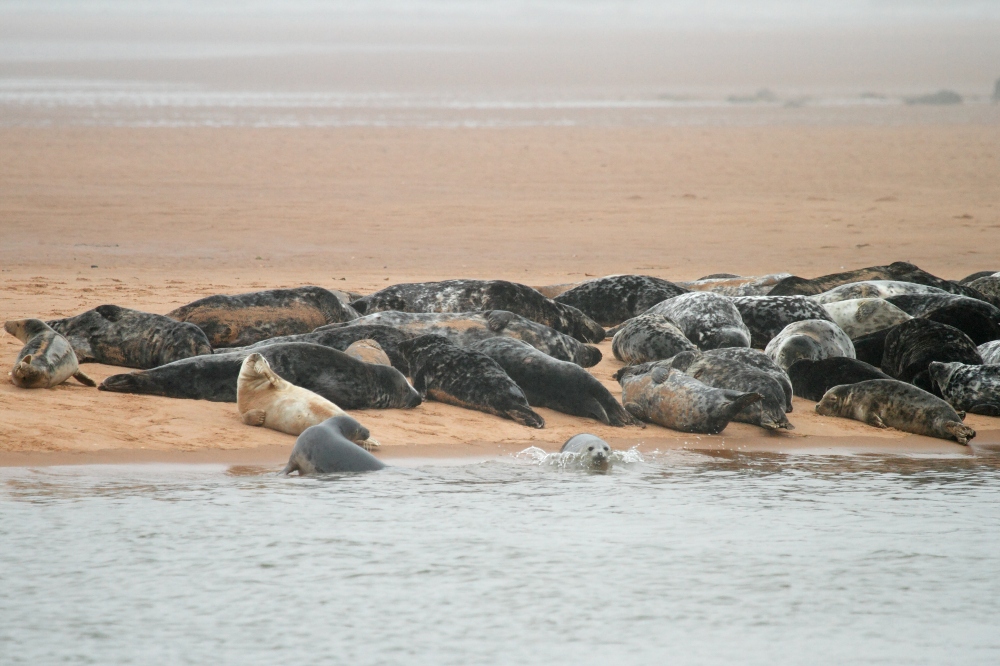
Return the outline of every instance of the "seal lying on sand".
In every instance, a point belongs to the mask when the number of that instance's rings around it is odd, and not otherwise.
[[[735,297],[731,300],[739,311],[743,321],[751,333],[751,348],[764,349],[770,341],[791,323],[809,320],[833,320],[822,306],[803,296],[749,296],[747,297]]]
[[[623,402],[627,410],[639,419],[683,432],[715,434],[721,432],[736,415],[761,398],[759,394],[712,388],[674,368],[653,367],[646,372],[644,366],[633,366],[626,369],[619,379],[623,389]]]
[[[833,321],[821,320],[808,320],[791,323],[767,344],[765,352],[776,364],[786,370],[797,360],[805,358],[815,360],[839,356],[855,358],[855,350],[849,337]]]
[[[787,277],[791,277],[790,273],[780,273],[751,277],[743,277],[730,275],[708,276],[692,282],[679,282],[678,285],[692,291],[709,291],[732,297],[741,296],[752,296],[767,295],[776,284]]]
[[[966,333],[977,345],[996,339],[1000,339],[1000,309],[986,302],[968,297],[948,294],[939,295],[912,295],[892,297],[888,299],[893,304],[915,317],[920,317],[952,326]]]
[[[906,383],[891,379],[876,379],[848,385],[837,386],[829,390],[816,406],[816,412],[825,416],[835,416],[857,420],[879,428],[892,427],[906,432],[945,439],[953,439],[964,446],[975,437],[975,430],[962,423],[961,416],[945,401],[921,389]]]
[[[874,379],[892,379],[876,367],[862,361],[846,357],[832,357],[819,360],[801,359],[794,362],[788,370],[796,395],[800,397],[818,402],[828,390],[835,386],[853,384]]]
[[[1000,272],[992,270],[987,270],[985,271],[978,271],[965,277],[958,281],[959,284],[972,286],[970,285],[977,280],[986,277],[1000,275]]]
[[[446,338],[436,335],[424,335],[402,343],[399,348],[407,357],[413,373],[414,385],[417,390],[437,401],[480,411],[510,419],[520,424],[536,428],[544,428],[544,419],[532,410],[523,392],[517,385],[492,358],[480,352],[458,347]]]
[[[575,307],[602,326],[614,326],[645,311],[660,302],[689,291],[669,281],[654,277],[641,275],[616,275],[586,281],[556,297],[554,301]]]
[[[963,333],[953,327],[924,319],[916,318],[890,329],[885,339],[883,355],[880,366],[882,371],[895,379],[913,384],[929,392],[934,392],[934,387],[928,375],[928,366],[934,361],[946,363],[955,361],[972,365],[982,364],[982,359],[975,344]]]
[[[7,332],[20,340],[24,345],[16,357],[14,366],[10,374],[13,384],[21,388],[51,388],[60,384],[72,377],[84,385],[92,387],[96,385],[94,381],[79,370],[76,356],[69,342],[62,336],[42,321],[37,319],[8,320],[3,327]]]
[[[995,340],[978,346],[978,350],[983,360],[983,364],[1000,365],[1000,340]]]
[[[877,298],[888,299],[892,297],[908,295],[947,295],[948,293],[938,288],[914,283],[880,280],[844,284],[820,294],[809,297],[820,304],[834,303],[840,301],[868,298]]]
[[[825,303],[822,307],[832,319],[852,340],[877,331],[886,329],[908,320],[912,317],[891,303],[881,298],[861,298]]]
[[[585,457],[592,466],[599,467],[606,467],[610,459],[612,449],[603,439],[591,434],[578,434],[566,441],[560,450],[561,453],[575,453]]]
[[[295,471],[302,475],[376,471],[387,466],[354,442],[361,441],[370,441],[370,433],[366,428],[349,416],[344,415],[331,418],[317,425],[309,427],[297,438],[287,465],[281,473],[287,475]]]
[[[732,299],[712,292],[692,292],[661,302],[648,310],[647,314],[661,314],[673,321],[689,340],[702,350],[726,347],[750,347],[751,335]]]
[[[346,354],[361,361],[368,363],[386,365],[391,365],[391,362],[386,353],[375,340],[367,339],[362,339],[351,344],[345,351]]]
[[[628,320],[618,327],[612,341],[612,352],[618,360],[630,365],[669,358],[683,351],[697,350],[696,346],[686,338],[683,332],[665,315],[646,313]]]
[[[536,322],[543,324],[583,342],[600,342],[605,336],[604,328],[575,308],[549,299],[527,285],[499,280],[448,280],[443,282],[412,283],[395,285],[355,301],[352,305],[361,315],[390,310],[415,313],[463,313],[496,310],[509,311]]]
[[[347,321],[357,317],[357,313],[328,290],[315,286],[305,286],[293,289],[277,289],[233,295],[216,295],[203,298],[171,311],[167,316],[178,321],[190,322],[200,327],[206,334],[214,347],[241,347],[278,336],[308,333],[322,325]]]
[[[212,348],[205,334],[195,325],[176,321],[167,317],[111,305],[102,305],[74,317],[46,322],[57,332],[65,336],[72,346],[79,362],[93,362],[139,369],[152,368],[185,358],[212,353]]]
[[[761,350],[745,348],[738,348],[734,347],[703,351],[704,356],[723,358],[734,360],[757,369],[774,378],[780,385],[785,395],[785,413],[793,412],[792,402],[793,392],[792,384],[785,370],[779,366]]]
[[[928,367],[929,375],[944,399],[956,409],[977,414],[996,417],[1000,416],[1000,365],[967,365],[956,362],[945,363],[933,362]]]
[[[967,285],[990,298],[993,303],[1000,301],[1000,273],[980,277]]]
[[[256,349],[268,362],[273,371],[290,383],[309,390],[346,409],[384,408],[411,408],[421,404],[420,396],[399,371],[391,367],[364,363],[334,349],[306,343],[280,343]],[[109,377],[99,386],[100,390],[222,402],[237,402],[237,382],[242,363],[248,352],[236,352],[229,354],[206,355],[174,362],[154,369]]]
[[[555,359],[535,349],[522,341],[510,338],[498,337],[480,342],[468,348],[482,353],[493,359],[520,388],[531,406],[545,407],[576,416],[595,419],[612,426],[641,425],[623,408],[606,388],[591,374],[576,364]]]

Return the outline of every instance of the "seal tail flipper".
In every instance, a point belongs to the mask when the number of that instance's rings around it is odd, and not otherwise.
[[[281,474],[286,476],[290,474],[295,471],[300,470],[297,464],[291,461],[290,461],[282,471]]]
[[[944,424],[944,429],[950,433],[956,440],[960,444],[965,445],[976,436],[976,431],[972,428],[960,422],[951,421]]]
[[[257,374],[266,378],[274,388],[280,388],[284,380],[274,372],[267,361],[263,356],[258,354],[259,358],[256,359],[254,365],[254,370]]]
[[[632,416],[641,421],[644,421],[642,408],[636,403],[630,401],[623,404],[625,410],[631,414]]]
[[[97,386],[96,382],[81,371],[78,371],[72,375],[77,381],[86,386],[93,387]]]
[[[971,413],[980,415],[996,417],[1000,417],[1000,403],[982,403],[973,406],[967,411]]]

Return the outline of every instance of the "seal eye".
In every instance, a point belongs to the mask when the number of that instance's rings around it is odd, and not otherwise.
[[[594,449],[593,445],[592,447],[591,445],[588,449],[588,451],[593,451]]]

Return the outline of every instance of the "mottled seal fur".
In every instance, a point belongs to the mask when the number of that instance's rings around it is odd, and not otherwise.
[[[407,357],[413,373],[414,385],[420,393],[438,401],[507,418],[520,424],[536,428],[544,428],[544,419],[531,409],[524,393],[496,361],[481,352],[459,347],[443,336],[424,335],[400,344],[400,349]]]
[[[673,368],[653,367],[646,372],[641,372],[642,366],[632,366],[619,378],[623,391],[622,397],[625,408],[639,419],[683,432],[711,434],[719,434],[735,416],[754,402],[761,400],[761,395],[713,388]]]
[[[1000,274],[994,274],[981,277],[968,284],[968,286],[975,289],[979,292],[990,298],[991,302],[995,303],[1000,300]]]
[[[575,308],[552,300],[526,285],[500,280],[448,280],[443,282],[412,283],[395,285],[355,301],[352,305],[361,315],[390,310],[417,313],[460,313],[505,310],[550,327],[583,342],[601,342],[605,335],[604,328]]]
[[[386,365],[391,365],[390,359],[377,341],[369,339],[362,339],[351,344],[344,352],[350,356],[364,362],[368,363]]]
[[[792,399],[794,394],[792,384],[785,370],[779,366],[761,350],[746,348],[733,347],[702,351],[705,356],[725,358],[738,361],[744,365],[748,365],[769,375],[780,384],[785,395],[785,413],[793,411]]]
[[[949,293],[935,287],[906,282],[888,281],[865,281],[845,284],[809,298],[819,303],[824,304],[847,300],[852,300],[864,298],[879,298],[886,299],[897,296],[921,294],[932,294],[945,295]]]
[[[886,337],[881,365],[882,371],[895,379],[913,384],[922,389],[933,393],[935,389],[926,371],[931,362],[959,362],[972,365],[982,364],[982,359],[975,344],[964,333],[950,326],[920,318],[916,318],[890,329]]]
[[[943,363],[933,362],[928,367],[929,376],[943,398],[957,410],[983,415],[996,417],[1000,416],[1000,365],[968,365],[956,362]]]
[[[978,346],[978,350],[983,360],[983,364],[1000,365],[1000,340],[997,340],[985,343]]]
[[[180,322],[165,316],[105,304],[74,317],[46,322],[55,330],[67,338],[72,346],[80,363],[91,362],[141,369],[153,368],[182,359],[212,353],[212,346],[203,331],[193,324]]]
[[[179,321],[190,322],[198,326],[206,333],[213,347],[240,347],[279,336],[307,333],[322,325],[346,321],[356,318],[357,314],[330,291],[316,286],[304,286],[292,289],[276,289],[233,295],[215,295],[203,298],[171,311],[167,316]]]
[[[478,343],[468,348],[491,357],[520,388],[531,406],[548,408],[576,416],[591,418],[616,427],[638,424],[603,385],[591,374],[576,364],[555,359],[539,351],[522,341],[504,337],[496,337]]]
[[[791,379],[795,394],[800,397],[818,402],[830,388],[840,385],[853,384],[874,379],[892,379],[875,366],[859,360],[845,357],[832,357],[819,360],[801,359],[794,362],[788,369],[788,375]]]
[[[791,323],[769,342],[764,351],[776,364],[786,370],[797,360],[805,358],[815,360],[839,356],[855,358],[855,349],[849,337],[833,321],[823,320],[808,320]]]
[[[662,301],[687,292],[688,290],[664,279],[641,275],[618,275],[589,280],[555,297],[554,301],[575,307],[602,326],[614,326],[645,311]]]
[[[387,466],[354,442],[368,440],[370,433],[366,428],[348,415],[334,417],[306,429],[297,439],[287,464],[282,473],[287,475],[297,471],[302,475],[376,471]]]
[[[826,303],[822,306],[830,317],[852,340],[874,332],[886,329],[908,320],[912,317],[891,303],[881,298],[860,298]]]
[[[894,379],[876,379],[831,388],[816,406],[817,413],[826,416],[835,416],[857,420],[879,428],[892,427],[906,432],[945,439],[952,439],[965,446],[976,435],[975,431],[963,423],[960,415],[945,401],[915,386]]]
[[[652,307],[647,313],[664,315],[676,324],[690,341],[702,350],[726,347],[750,347],[751,334],[731,298],[711,292],[690,292],[662,302]]]
[[[96,386],[95,382],[79,370],[77,358],[68,340],[38,318],[6,321],[4,327],[7,332],[20,340],[24,345],[16,357],[14,366],[10,374],[13,385],[23,388],[51,388],[60,384],[72,377],[86,386]]]
[[[574,453],[585,457],[591,465],[599,467],[607,466],[612,452],[610,445],[602,439],[592,434],[579,434],[572,437],[565,442],[560,450],[561,453]]]
[[[749,296],[732,298],[733,303],[739,311],[743,321],[751,333],[751,348],[764,349],[770,341],[791,323],[809,320],[833,320],[822,306],[803,296]]]
[[[1000,339],[1000,309],[986,302],[968,297],[946,294],[939,295],[914,295],[893,297],[888,300],[911,315],[950,325],[966,333],[977,345],[996,339]]]
[[[290,383],[314,392],[345,409],[386,408],[411,408],[421,403],[420,396],[397,369],[387,366],[366,364],[331,348],[305,343],[279,343],[254,349],[265,358],[273,371]],[[235,352],[189,358],[149,370],[110,376],[99,386],[100,390],[222,402],[237,402],[237,379],[244,359],[251,352]]]
[[[981,278],[1000,275],[1000,272],[991,270],[987,270],[985,271],[978,271],[963,278],[958,281],[959,284],[971,286],[973,282]]]
[[[732,297],[741,296],[751,296],[768,295],[776,284],[787,277],[792,277],[790,273],[780,273],[751,277],[743,277],[727,274],[722,274],[714,276],[707,276],[691,282],[679,282],[678,285],[692,291],[709,291]]]
[[[696,346],[685,337],[683,332],[665,315],[645,313],[628,320],[619,326],[612,339],[612,352],[617,359],[627,364],[635,364],[669,358],[683,351],[696,350]]]

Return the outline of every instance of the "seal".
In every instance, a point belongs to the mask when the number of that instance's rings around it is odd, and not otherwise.
[[[989,275],[984,275],[967,284],[969,287],[975,289],[989,298],[991,302],[996,303],[1000,298],[1000,273]]]
[[[751,348],[762,349],[789,324],[800,321],[813,320],[833,320],[822,306],[803,296],[749,296],[732,298],[733,303],[739,311],[744,323],[751,332]]]
[[[573,282],[571,283],[562,283],[550,285],[538,286],[533,286],[533,288],[547,298],[554,299],[559,295],[583,283],[581,282]]]
[[[438,401],[507,418],[523,425],[536,428],[544,428],[544,419],[532,410],[523,392],[494,360],[481,352],[459,347],[443,336],[424,335],[400,344],[400,349],[407,357],[413,373],[414,385],[420,393]]]
[[[948,293],[935,287],[906,282],[884,281],[867,281],[845,284],[811,297],[815,301],[821,304],[827,304],[845,300],[852,300],[866,298],[877,298],[888,299],[895,296],[925,294],[947,295]]]
[[[734,360],[757,369],[767,374],[773,378],[780,384],[785,395],[785,413],[792,412],[793,408],[792,400],[793,396],[793,386],[786,372],[772,360],[761,350],[737,347],[702,351],[705,356],[723,358]]]
[[[395,285],[355,301],[352,305],[361,315],[390,310],[414,313],[462,313],[501,310],[511,312],[564,333],[582,342],[601,342],[605,336],[604,328],[575,308],[552,300],[526,285],[500,280],[449,280],[440,282],[412,283]]]
[[[1000,309],[983,301],[967,297],[948,294],[938,295],[911,295],[892,297],[888,300],[913,316],[920,317],[947,324],[965,332],[977,345],[1000,338]]]
[[[945,363],[933,362],[928,367],[929,377],[945,400],[957,410],[983,415],[996,417],[1000,416],[1000,365],[968,365],[956,362]]]
[[[881,298],[860,298],[826,303],[822,306],[828,315],[852,340],[878,331],[886,329],[908,320],[912,317],[891,303]]]
[[[999,275],[1000,271],[985,270],[976,272],[965,277],[958,281],[959,284],[971,286],[973,282],[981,278]]]
[[[855,358],[855,350],[851,340],[834,322],[826,320],[805,320],[790,324],[769,342],[764,351],[777,365],[786,370],[797,360],[805,358],[815,360],[839,356]]]
[[[679,282],[678,285],[692,291],[709,291],[732,297],[741,296],[755,296],[768,295],[777,283],[786,278],[791,277],[791,273],[780,273],[761,276],[749,277],[744,277],[728,274],[720,274],[712,276],[707,276],[691,282]]]
[[[212,347],[204,333],[194,324],[179,322],[164,316],[106,304],[73,317],[47,322],[53,329],[64,336],[72,346],[80,363],[92,362],[138,369],[154,368],[181,359],[212,353]]]
[[[978,350],[983,360],[983,364],[1000,365],[1000,340],[996,340],[979,345]]]
[[[788,368],[788,374],[791,379],[795,395],[809,400],[820,401],[825,393],[834,386],[853,384],[874,379],[892,379],[873,365],[859,360],[845,357],[832,357],[820,360],[802,359],[796,361]]]
[[[560,453],[574,453],[584,457],[591,466],[604,468],[608,465],[612,451],[610,445],[602,439],[594,435],[585,433],[576,435],[567,440],[560,449]]]
[[[682,331],[665,315],[646,313],[625,321],[617,330],[612,340],[612,351],[616,359],[630,365],[669,358],[683,351],[697,350],[696,346],[687,339]]]
[[[689,340],[702,350],[726,347],[750,347],[751,334],[731,298],[711,292],[692,292],[661,302],[646,312],[650,314],[661,314],[673,321]]]
[[[852,340],[855,348],[856,358],[876,367],[881,367],[885,344],[885,340],[891,330],[896,327],[881,330]]]
[[[689,291],[665,279],[642,275],[617,275],[590,280],[564,292],[555,298],[556,302],[575,307],[602,326],[615,326],[647,310],[658,303]]]
[[[645,364],[628,368],[619,379],[623,390],[623,402],[626,409],[639,419],[683,432],[706,434],[719,434],[736,415],[753,403],[762,399],[757,393],[743,393],[710,387],[676,369]],[[656,366],[649,369],[645,365]]]
[[[915,386],[894,379],[876,379],[831,388],[816,406],[816,412],[825,416],[835,416],[857,420],[879,428],[892,427],[906,432],[945,439],[952,439],[965,446],[975,436],[975,430],[962,423],[962,418],[947,402]]]
[[[539,351],[522,341],[504,337],[498,337],[485,340],[473,345],[468,349],[485,354],[496,362],[523,392],[529,405],[536,407],[544,407],[579,417],[592,418],[612,426],[641,425],[617,401],[603,384],[588,372],[576,364],[555,359]]]
[[[386,365],[391,365],[390,359],[377,341],[369,339],[362,339],[351,344],[345,352],[350,356],[366,363]]]
[[[955,361],[972,365],[982,365],[982,359],[975,344],[964,333],[950,326],[920,318],[916,318],[890,329],[886,337],[880,369],[894,379],[913,384],[922,389],[933,393],[934,387],[928,375],[928,366],[934,361],[946,363]]]
[[[388,311],[366,315],[343,326],[347,328],[375,324],[394,327],[413,337],[430,334],[445,336],[458,346],[467,347],[480,341],[499,336],[516,338],[557,359],[576,363],[583,367],[591,367],[601,361],[602,353],[596,347],[583,344],[572,337],[508,311],[494,311],[459,313],[411,313]]]
[[[399,371],[391,367],[364,363],[331,348],[305,343],[279,343],[254,350],[266,359],[273,371],[290,383],[311,391],[345,409],[388,408],[411,408],[421,404],[420,396]],[[193,357],[148,370],[110,376],[99,386],[99,390],[221,402],[237,402],[237,378],[248,351]]]
[[[292,289],[277,289],[233,295],[215,295],[203,298],[169,312],[167,316],[178,321],[194,323],[204,331],[213,347],[240,347],[279,336],[307,333],[322,325],[347,321],[356,318],[357,314],[330,291],[316,286],[305,286]]]
[[[79,370],[77,358],[69,342],[44,322],[37,319],[8,320],[4,326],[5,330],[24,344],[16,357],[14,366],[10,374],[13,384],[21,388],[51,388],[60,384],[72,377],[82,384],[92,387],[96,385],[94,381]]]
[[[288,475],[296,471],[302,476],[309,475],[339,473],[377,471],[387,466],[354,442],[369,440],[370,434],[366,428],[349,416],[343,415],[333,417],[319,424],[307,428],[297,439],[287,464],[281,474]]]

